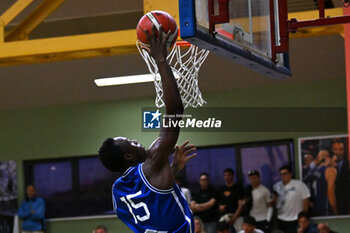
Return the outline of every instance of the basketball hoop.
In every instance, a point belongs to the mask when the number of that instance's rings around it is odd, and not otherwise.
[[[209,53],[209,50],[202,49],[185,41],[177,41],[167,56],[167,60],[172,70],[177,83],[184,107],[195,107],[202,106],[207,102],[202,97],[202,95],[198,85],[198,76],[199,70]],[[155,104],[159,108],[164,107],[163,94],[163,90],[161,80],[156,62],[154,60],[146,51],[142,49],[138,41],[137,41],[136,45],[142,57],[145,61],[151,74],[153,75],[156,94]]]

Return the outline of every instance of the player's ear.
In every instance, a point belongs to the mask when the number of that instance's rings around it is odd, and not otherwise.
[[[123,155],[125,161],[132,161],[134,156],[134,155],[130,153],[127,153]]]

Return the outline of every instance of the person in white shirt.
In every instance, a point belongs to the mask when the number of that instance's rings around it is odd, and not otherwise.
[[[175,181],[180,188],[185,197],[186,200],[189,205],[190,205],[191,201],[192,197],[191,199],[191,194],[189,189],[185,187],[183,187],[181,179],[177,174],[175,177]]]
[[[242,228],[244,229],[237,233],[264,233],[264,232],[258,229],[256,229],[256,219],[255,221],[254,217],[248,216],[246,218],[245,216],[243,221]]]
[[[271,195],[269,190],[265,186],[261,184],[260,178],[260,174],[257,170],[253,170],[248,172],[248,176],[251,184],[246,189],[246,196],[247,202],[251,202],[251,208],[249,212],[249,215],[255,218],[256,222],[256,228],[261,230],[265,233],[269,233],[269,223],[271,219],[273,211],[271,200]]]
[[[281,178],[282,180],[276,183],[273,188],[275,196],[273,202],[276,206],[277,212],[277,226],[280,231],[287,233],[294,232],[298,225],[297,218],[298,220],[298,214],[302,211],[308,211],[309,207],[309,201],[310,193],[306,185],[298,180],[292,179],[292,168],[289,166],[284,166],[279,169]]]

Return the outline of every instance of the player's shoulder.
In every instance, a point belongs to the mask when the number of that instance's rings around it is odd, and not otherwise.
[[[135,175],[138,175],[138,168],[140,165],[141,164],[137,165],[138,166],[128,168],[115,182],[113,185],[112,189],[114,190],[117,187],[124,184],[129,182],[130,181],[134,179]]]

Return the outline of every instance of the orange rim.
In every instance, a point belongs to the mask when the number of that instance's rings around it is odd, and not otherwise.
[[[185,41],[176,41],[176,45],[182,47],[190,47],[191,45],[189,42]]]

